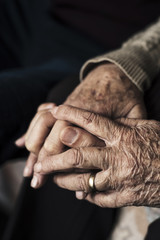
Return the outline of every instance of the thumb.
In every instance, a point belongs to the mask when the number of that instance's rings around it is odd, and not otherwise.
[[[60,106],[55,108],[51,111],[53,115],[56,119],[65,120],[70,122],[86,130],[96,136],[102,139],[104,139],[109,141],[118,138],[116,137],[120,135],[119,133],[123,128],[123,124],[122,126],[121,122],[117,122],[113,121],[106,117],[104,117],[98,114],[85,110],[81,109],[71,106],[64,105],[60,105]],[[130,126],[126,126],[127,129]]]
[[[60,138],[61,142],[69,147],[75,147],[73,148],[84,147],[90,147],[97,146],[101,147],[105,146],[105,142],[95,136],[86,131],[81,128],[73,127],[74,126],[70,126],[63,129],[60,135]]]

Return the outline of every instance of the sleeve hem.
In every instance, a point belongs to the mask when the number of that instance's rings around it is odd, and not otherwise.
[[[82,80],[91,70],[97,66],[97,64],[103,63],[106,62],[111,62],[118,66],[141,91],[146,90],[150,85],[151,81],[158,73],[158,69],[157,69],[148,53],[146,53],[141,47],[129,46],[131,47],[122,48],[118,50],[97,57],[93,59],[88,60],[82,67],[80,73],[80,79]]]

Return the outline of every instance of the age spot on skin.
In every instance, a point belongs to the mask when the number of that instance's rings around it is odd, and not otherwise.
[[[94,90],[91,91],[92,96],[95,96],[96,95],[96,91]]]
[[[109,81],[106,85],[106,91],[110,91],[111,85],[111,83]]]

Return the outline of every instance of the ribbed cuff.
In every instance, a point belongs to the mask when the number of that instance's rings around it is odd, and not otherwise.
[[[82,67],[80,73],[80,78],[81,80],[98,64],[106,62],[111,62],[118,66],[130,79],[141,91],[145,90],[149,87],[152,80],[154,79],[158,72],[157,66],[154,62],[152,58],[150,57],[149,53],[145,51],[142,47],[134,46],[128,46],[130,47],[125,47],[120,49],[97,57],[93,59],[88,60]]]

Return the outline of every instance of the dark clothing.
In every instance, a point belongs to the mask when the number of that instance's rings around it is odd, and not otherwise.
[[[13,142],[24,133],[39,104],[45,101],[48,91],[59,81],[70,75],[78,73],[81,66],[85,60],[96,55],[100,52],[104,51],[103,47],[97,45],[81,35],[50,19],[45,1],[35,0],[5,0],[0,3],[0,90],[1,105],[0,130],[0,161],[1,163],[9,159],[18,157],[21,151],[16,148]]]
[[[75,199],[74,193],[58,188],[50,181],[45,186],[38,190],[35,190],[30,187],[30,179],[25,179],[14,211],[11,219],[7,227],[3,240],[12,240],[16,239],[33,240],[37,239],[39,240],[43,239],[48,240],[56,239],[61,240],[65,239],[76,240],[106,240],[108,235],[114,226],[117,210],[113,209],[105,209],[97,207],[96,206],[85,201],[79,201]],[[146,93],[145,98],[149,118],[160,120],[160,104],[159,100],[160,84],[160,75],[153,83],[153,85],[150,90]],[[48,100],[51,100],[59,104],[64,100],[66,95],[71,91],[71,87],[77,86],[76,85],[78,78],[69,78],[59,84],[49,93]],[[149,228],[149,230],[145,240],[159,240],[159,233],[160,220],[157,220],[154,224],[154,221]]]
[[[49,98],[58,103],[62,103],[71,90],[78,84],[78,78],[73,78],[65,81],[59,85],[56,84],[66,77],[78,73],[81,65],[87,59],[96,55],[112,49],[115,45],[120,45],[126,36],[123,34],[117,38],[115,44],[114,42],[118,29],[111,35],[110,20],[106,26],[110,32],[105,49],[103,44],[97,44],[98,40],[91,34],[85,35],[88,28],[80,34],[77,30],[74,30],[73,20],[71,18],[72,26],[69,22],[65,25],[64,20],[53,14],[52,19],[47,10],[49,2],[40,0],[1,0],[0,5],[0,94],[1,101],[0,134],[0,159],[1,163],[7,160],[24,154],[23,150],[18,150],[14,145],[13,141],[24,133],[38,105],[45,100],[50,89],[54,86],[52,93]],[[76,200],[73,193],[58,188],[49,181],[42,189],[37,190],[31,189],[29,185],[30,179],[25,179],[14,211],[5,232],[3,240],[13,240],[17,239],[30,240],[49,240],[54,239],[58,240],[65,239],[76,240],[80,239],[87,240],[102,240],[106,238],[112,228],[116,213],[116,210],[110,209],[102,209],[84,201],[80,201]],[[146,99],[151,106],[149,111],[151,116],[157,117],[160,109],[159,101],[154,102],[158,97],[158,93],[160,86],[156,85],[148,94]],[[124,27],[128,37],[131,33],[130,28],[132,20],[129,25]],[[80,2],[75,1],[75,4],[80,4]],[[111,2],[107,9],[110,10]],[[119,25],[123,24],[123,20]],[[115,26],[119,23],[115,22]],[[76,23],[75,27],[79,27]]]
[[[124,0],[84,0],[54,0],[52,8],[53,18],[61,22],[66,24],[74,29],[78,29],[82,33],[91,38],[95,40],[106,48],[106,50],[111,49],[116,49],[133,34],[143,29],[148,25],[157,20],[158,16],[159,18],[160,1],[154,0],[136,0],[132,1]]]
[[[157,219],[157,220],[150,224],[149,228],[148,229],[148,233],[145,239],[146,240],[159,240],[160,238],[159,232],[160,224],[160,219]]]
[[[67,239],[74,240],[90,240],[88,239],[97,240],[105,240],[114,225],[117,210],[113,209],[103,209],[96,206],[85,201],[78,201],[75,197],[75,193],[66,190],[62,190],[52,183],[52,179],[51,177],[45,186],[40,189],[35,190],[30,187],[30,179],[25,178],[23,183],[21,189],[15,209],[5,232],[3,240],[12,240],[17,239],[30,240],[41,239],[50,240],[54,239],[61,240]],[[48,96],[48,101],[53,101],[60,104],[78,83],[78,77],[74,77],[66,79],[54,87]]]
[[[14,140],[24,133],[39,104],[45,101],[49,90],[65,77],[78,73],[80,68],[84,61],[104,51],[103,47],[99,46],[95,43],[50,18],[47,12],[47,7],[42,0],[6,0],[1,2],[0,15],[1,19],[0,24],[0,83],[0,94],[1,102],[0,135],[0,159],[1,163],[9,159],[17,157],[24,156],[25,152],[15,147]],[[26,179],[23,184],[16,208],[7,226],[3,239],[21,239],[32,240],[41,239],[45,240],[58,239],[92,239],[96,238],[99,240],[104,239],[109,232],[114,222],[115,210],[109,209],[103,210],[84,201],[77,201],[73,193],[57,188],[51,181],[41,189],[36,191],[30,188],[30,180]],[[73,88],[79,83],[79,79],[75,78],[71,82],[64,87],[56,88],[52,96],[59,97],[59,100],[51,98],[58,103],[62,103]],[[106,223],[108,226],[106,230]]]
[[[85,201],[78,201],[75,197],[74,193],[66,190],[63,190],[55,186],[51,181],[46,184],[45,187],[35,191],[30,186],[30,179],[25,179],[23,184],[21,190],[17,204],[14,213],[10,222],[6,230],[3,240],[14,240],[18,239],[29,240],[62,240],[66,239],[75,240],[105,240],[113,225],[115,218],[115,210],[109,209],[102,209],[89,203]]]

